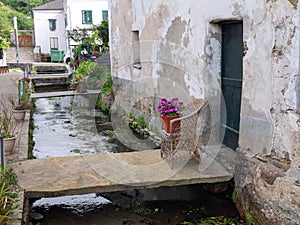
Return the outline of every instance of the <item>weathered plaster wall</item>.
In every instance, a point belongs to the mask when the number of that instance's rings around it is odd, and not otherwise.
[[[245,40],[249,49],[244,59],[244,74],[247,78],[244,83],[243,90],[243,103],[242,108],[239,162],[236,166],[236,181],[239,188],[240,206],[256,215],[264,224],[271,222],[275,224],[289,224],[300,223],[299,211],[300,201],[298,181],[300,176],[300,138],[300,131],[298,103],[299,99],[299,56],[300,47],[299,20],[299,1],[291,1],[279,0],[277,1],[266,1],[260,13],[260,17],[256,14],[256,23],[249,24],[248,30],[245,26]],[[263,44],[265,46],[264,51],[260,51]]]
[[[192,97],[204,97],[209,100],[211,124],[210,144],[216,144],[219,138],[221,89],[220,84],[221,32],[218,22],[224,20],[243,20],[243,36],[246,51],[243,60],[243,83],[239,145],[236,169],[236,182],[239,199],[238,205],[241,213],[250,212],[259,224],[289,224],[300,223],[300,196],[298,183],[300,179],[300,94],[299,61],[300,55],[299,4],[298,0],[212,0],[208,1],[192,0],[183,1],[177,0],[112,0],[111,5],[111,29],[112,73],[117,84],[121,84],[126,80],[131,82],[129,105],[135,102],[135,95],[140,96],[169,97],[179,96],[185,101]],[[134,67],[133,50],[140,49],[140,67]],[[134,43],[132,31],[139,31],[139,44]]]

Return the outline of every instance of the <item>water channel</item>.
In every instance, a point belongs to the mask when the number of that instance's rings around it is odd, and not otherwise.
[[[237,217],[237,212],[231,200],[231,188],[226,192],[221,195],[214,195],[206,191],[199,185],[192,185],[188,187],[180,187],[162,188],[145,191],[138,191],[134,190],[129,192],[102,194],[92,194],[76,196],[69,196],[54,198],[45,198],[34,201],[32,205],[32,215],[37,214],[43,215],[43,219],[31,218],[32,224],[48,225],[52,224],[59,225],[64,225],[68,224],[77,225],[85,225],[151,224],[163,225],[168,224],[179,224],[183,221],[192,221],[197,218],[215,216],[222,216]],[[33,136],[35,143],[33,153],[36,158],[57,157],[78,155],[83,154],[112,153],[132,150],[121,143],[115,138],[109,117],[93,109],[87,109],[78,107],[74,107],[74,97],[59,97],[55,98],[44,98],[36,100],[35,104],[36,110],[33,116],[35,126]]]

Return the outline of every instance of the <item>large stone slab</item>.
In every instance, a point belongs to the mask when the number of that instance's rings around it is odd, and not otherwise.
[[[229,172],[219,163],[215,160],[211,160],[209,165],[202,166],[196,161],[192,160],[188,161],[174,162],[172,168],[167,160],[160,158],[160,154],[159,150],[142,151],[125,153],[109,154],[98,154],[94,155],[65,157],[52,158],[29,160],[12,164],[18,175],[20,187],[25,190],[25,194],[30,198],[50,197],[67,195],[117,191],[139,188],[150,188],[164,186],[171,186],[192,184],[199,183],[211,183],[228,181],[233,178],[233,173]]]

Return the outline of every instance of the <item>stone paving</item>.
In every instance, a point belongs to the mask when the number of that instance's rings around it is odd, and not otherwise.
[[[16,161],[28,160],[28,142],[29,120],[30,115],[28,111],[24,121],[19,121],[17,124],[16,135],[17,137],[15,145],[13,154],[5,157],[6,165]],[[9,72],[11,73],[1,74],[0,77],[0,95],[1,101],[8,101],[9,96],[12,95],[16,97],[18,96],[18,89],[14,83],[11,79],[23,77],[23,74],[19,72]],[[18,202],[19,206],[12,214],[12,219],[10,222],[11,225],[21,225],[22,223],[23,216],[24,192],[22,189],[19,194]]]
[[[22,121],[17,121],[17,127],[15,131],[15,135],[17,136],[16,143],[14,149],[14,153],[10,156],[6,156],[6,161],[15,161],[26,160],[28,157],[28,138],[29,120],[30,114],[29,116],[29,111],[28,111],[24,120]],[[17,99],[18,97],[18,90],[12,79],[17,79],[23,76],[23,73],[19,72],[11,72],[9,73],[0,75],[0,93],[1,101],[5,102],[9,102],[9,98],[12,96]]]

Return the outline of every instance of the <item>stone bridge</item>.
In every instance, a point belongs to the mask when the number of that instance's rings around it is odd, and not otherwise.
[[[174,163],[172,169],[167,161],[161,158],[159,150],[152,150],[122,153],[89,155],[28,160],[11,164],[18,174],[19,184],[24,191],[27,198],[53,197],[58,196],[93,193],[99,193],[115,191],[120,191],[129,189],[154,188],[162,186],[172,186],[202,183],[214,183],[230,181],[233,177],[233,169],[235,152],[227,148],[222,148],[216,151],[215,156],[203,154],[201,164],[193,160]]]

